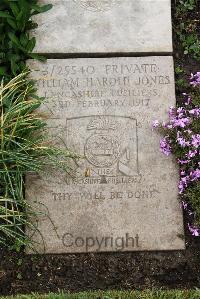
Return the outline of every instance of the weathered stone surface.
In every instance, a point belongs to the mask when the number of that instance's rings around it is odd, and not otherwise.
[[[172,37],[171,14],[171,0],[141,0],[139,1],[127,0],[50,0],[41,0],[41,3],[51,3],[55,6],[50,11],[44,14],[40,14],[35,17],[40,26],[36,29],[37,43],[35,51],[41,53],[106,53],[120,52],[124,53],[131,52],[172,52]]]
[[[117,58],[48,60],[45,64],[30,60],[29,64],[33,70],[32,75],[37,81],[40,95],[47,97],[48,101],[42,108],[49,116],[48,122],[49,130],[58,145],[70,148],[85,157],[73,166],[76,172],[75,179],[63,173],[49,171],[47,177],[34,175],[28,175],[26,193],[28,202],[32,204],[36,200],[39,206],[45,213],[44,217],[40,218],[37,224],[42,236],[36,231],[32,239],[38,242],[36,249],[41,252],[45,249],[48,253],[102,251],[163,250],[184,249],[184,241],[180,237],[183,233],[182,213],[178,199],[177,185],[178,181],[178,172],[171,158],[163,155],[159,150],[159,134],[151,129],[152,121],[156,119],[164,120],[168,118],[167,112],[169,107],[175,104],[173,61],[172,57],[150,57],[130,58]]]

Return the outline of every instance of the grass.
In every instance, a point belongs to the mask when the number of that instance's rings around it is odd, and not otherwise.
[[[60,149],[53,146],[51,139],[45,131],[46,123],[45,125],[44,116],[36,112],[45,99],[35,96],[35,91],[34,83],[27,78],[27,73],[22,73],[4,85],[3,80],[0,89],[0,184],[0,244],[16,249],[23,245],[27,245],[31,242],[24,232],[24,226],[31,226],[29,219],[32,214],[31,208],[27,203],[24,197],[24,177],[27,172],[41,172],[47,166],[53,168],[60,168],[69,173],[68,161],[77,157],[67,149]]]
[[[29,295],[20,295],[8,297],[0,297],[0,299],[200,299],[200,289],[194,290],[170,290],[166,291],[162,290],[156,290],[150,291],[152,290],[136,291],[99,291],[91,292],[73,293],[75,294],[69,293],[64,293],[56,294],[50,293],[46,295],[33,294]]]

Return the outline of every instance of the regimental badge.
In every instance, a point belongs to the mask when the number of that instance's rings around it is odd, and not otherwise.
[[[65,135],[66,137],[66,143],[70,149],[72,149],[79,154],[85,157],[79,161],[77,165],[77,176],[92,177],[100,177],[135,176],[139,174],[138,155],[137,120],[130,117],[99,115],[97,116],[85,116],[67,119]]]
[[[115,131],[117,128],[116,122],[105,117],[99,117],[92,119],[88,126],[87,125],[87,130],[94,131],[94,132],[87,140],[85,146],[85,156],[90,163],[97,167],[110,167],[116,162],[120,155],[120,143],[117,136],[115,135]]]
[[[72,0],[75,2],[81,5],[84,9],[95,12],[101,11],[105,11],[109,10],[114,6],[121,3],[123,1],[121,0]]]

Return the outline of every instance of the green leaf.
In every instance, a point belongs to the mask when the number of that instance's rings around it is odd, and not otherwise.
[[[20,47],[21,46],[19,41],[17,37],[16,37],[14,33],[10,32],[8,32],[8,35],[11,41],[15,44]]]
[[[10,32],[8,32],[8,35],[11,41],[16,45],[17,45],[18,48],[24,52],[26,52],[26,49],[22,47],[19,40],[15,35],[14,33]]]
[[[15,16],[16,18],[19,13],[19,9],[17,5],[17,3],[13,2],[9,2],[9,5],[12,11],[14,16]]]
[[[11,59],[11,69],[13,74],[16,75],[18,70],[19,70],[19,68],[14,59]]]
[[[35,53],[32,53],[36,43],[35,37],[30,38],[28,32],[28,31],[37,27],[37,23],[31,20],[31,15],[45,12],[52,8],[52,4],[41,5],[39,0],[0,0],[0,59],[4,65],[2,66],[7,65],[7,69],[6,78],[11,78],[15,75],[20,73],[24,68],[25,64],[25,60],[29,57],[34,59],[38,59],[42,61],[46,61],[46,58],[42,56]],[[1,69],[0,76],[5,73],[5,69]]]
[[[37,5],[32,5],[32,9],[33,9],[32,15],[40,13],[43,13],[51,9],[53,6],[52,4],[49,4],[41,6]]]
[[[2,11],[0,11],[0,17],[3,18],[9,18],[14,19],[10,14]]]
[[[14,20],[13,20],[9,18],[8,17],[7,21],[10,26],[15,30],[19,29],[18,28],[17,25]]]
[[[8,69],[6,67],[0,66],[0,75],[6,75],[6,70]]]
[[[22,18],[23,14],[23,13],[22,9],[17,16],[16,19],[18,21]]]
[[[36,42],[36,40],[34,36],[33,38],[29,40],[27,46],[26,45],[27,52],[32,52],[35,46]]]
[[[46,57],[43,56],[35,53],[29,53],[30,54],[28,54],[30,58],[31,56],[31,58],[39,60],[45,62],[46,61]]]
[[[20,36],[20,42],[23,47],[26,48],[27,45],[29,41],[28,36],[24,33],[23,32]]]

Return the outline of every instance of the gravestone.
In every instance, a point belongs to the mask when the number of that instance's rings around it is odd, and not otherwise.
[[[172,52],[172,37],[171,14],[171,0],[141,0],[137,1],[133,0],[41,0],[40,3],[43,4],[53,3],[53,8],[44,14],[35,15],[35,20],[39,25],[35,32],[37,42],[35,51],[39,53],[129,53]]]
[[[175,105],[173,57],[155,57],[90,58],[70,59],[49,59],[45,64],[30,59],[29,65],[32,70],[32,76],[37,82],[39,95],[47,99],[41,110],[49,115],[47,121],[49,134],[56,145],[64,148],[68,147],[80,155],[81,159],[71,164],[75,173],[74,177],[62,172],[49,169],[46,175],[28,174],[26,182],[26,196],[29,203],[35,208],[43,211],[43,216],[38,218],[35,224],[38,230],[33,233],[32,238],[36,243],[35,248],[38,252],[55,253],[109,251],[171,250],[184,249],[182,212],[178,198],[178,171],[171,157],[167,157],[159,152],[159,134],[151,129],[151,125],[154,119],[164,120],[168,118],[167,112],[169,107]]]

